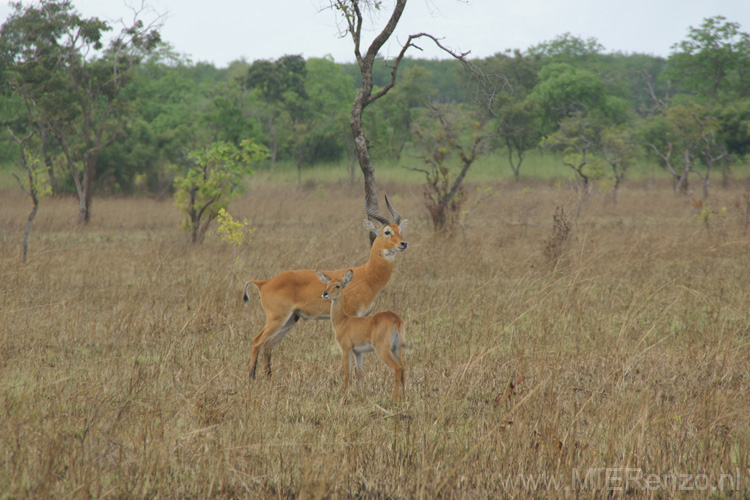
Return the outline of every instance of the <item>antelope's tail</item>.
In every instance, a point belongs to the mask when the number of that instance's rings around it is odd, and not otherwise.
[[[248,290],[249,285],[252,284],[256,285],[259,289],[264,282],[266,281],[262,281],[250,280],[248,281],[247,281],[244,288],[243,299],[246,304],[249,302],[250,298]]]

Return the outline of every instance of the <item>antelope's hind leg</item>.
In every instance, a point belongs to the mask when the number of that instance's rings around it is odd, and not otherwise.
[[[395,360],[400,364],[401,370],[400,384],[401,384],[402,393],[405,397],[405,375],[404,352],[405,345],[403,342],[403,322],[400,326],[401,331],[399,331],[399,326],[395,327],[392,333],[391,342],[391,352]]]
[[[281,341],[286,335],[296,324],[300,318],[295,314],[293,313],[286,322],[283,327],[267,339],[265,351],[267,364],[266,369],[267,376],[270,377],[272,373],[271,366],[271,355],[273,347]]]
[[[394,373],[394,382],[393,401],[396,402],[398,398],[399,390],[399,386],[403,384],[404,378],[404,371],[402,363],[399,361],[391,350],[391,346],[387,345],[379,344],[380,348],[376,348],[378,354]]]
[[[280,318],[276,317],[267,319],[266,324],[259,334],[254,338],[251,355],[250,378],[255,379],[256,370],[258,357],[261,349],[263,349],[266,360],[266,370],[267,376],[271,377],[271,351],[274,345],[283,338],[294,325],[299,318],[291,312],[286,318]]]

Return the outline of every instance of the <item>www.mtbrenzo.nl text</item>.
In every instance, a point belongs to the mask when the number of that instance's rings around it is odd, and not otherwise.
[[[650,473],[638,468],[612,467],[601,467],[603,468],[572,469],[570,478],[564,478],[559,475],[549,475],[543,472],[539,474],[530,474],[520,473],[509,476],[500,475],[500,481],[504,490],[568,490],[579,491],[583,490],[600,491],[635,491],[639,490],[652,491],[739,491],[742,487],[742,479],[739,469],[729,472],[717,474],[679,472]]]

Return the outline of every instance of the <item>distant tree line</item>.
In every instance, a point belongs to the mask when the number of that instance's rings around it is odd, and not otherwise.
[[[138,22],[107,38],[113,27],[95,18],[83,20],[69,0],[46,0],[30,5],[17,4],[0,29],[0,163],[18,163],[22,146],[44,162],[53,192],[78,194],[83,222],[88,219],[91,193],[147,193],[157,196],[168,195],[196,164],[195,153],[216,142],[240,147],[248,138],[268,149],[265,167],[273,170],[279,161],[291,162],[300,170],[320,162],[347,162],[354,176],[355,152],[349,122],[352,101],[360,82],[357,65],[290,54],[275,60],[235,61],[224,69],[178,57],[160,38],[159,27]],[[415,151],[435,166],[446,159],[436,157],[434,146],[450,135],[441,152],[462,140],[503,156],[516,179],[524,173],[526,153],[540,148],[557,152],[562,167],[570,169],[586,190],[597,180],[606,180],[616,198],[617,188],[637,161],[657,163],[673,181],[676,192],[688,192],[690,176],[700,179],[706,197],[710,178],[716,171],[726,178],[732,165],[746,164],[750,153],[750,36],[738,25],[718,15],[689,30],[686,39],[675,44],[668,59],[642,54],[606,53],[596,39],[583,40],[567,33],[528,49],[508,51],[471,62],[482,74],[495,76],[478,85],[475,76],[457,61],[404,59],[394,90],[370,107],[364,121],[373,161],[403,164],[405,151]],[[385,85],[392,76],[386,60],[377,62],[374,72],[375,87]],[[448,133],[446,119],[468,125]],[[30,137],[22,144],[13,137]]]

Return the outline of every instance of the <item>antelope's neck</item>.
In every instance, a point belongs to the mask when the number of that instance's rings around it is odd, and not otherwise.
[[[330,314],[332,323],[335,329],[336,326],[348,317],[343,311],[342,300],[333,300],[331,303],[331,309]]]
[[[393,269],[394,261],[394,257],[386,257],[383,249],[376,245],[373,245],[369,258],[365,266],[366,278],[372,288],[376,290],[382,289],[387,283]]]

